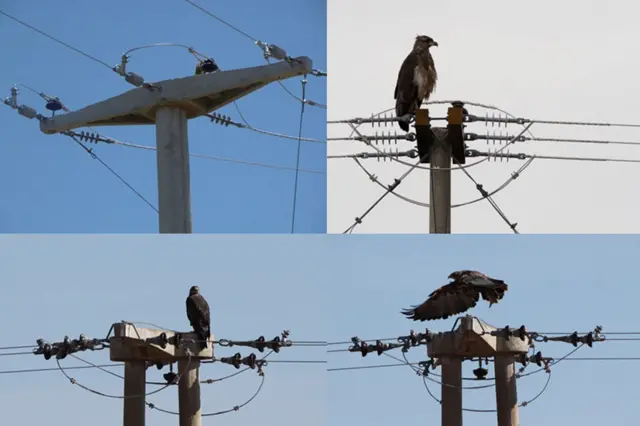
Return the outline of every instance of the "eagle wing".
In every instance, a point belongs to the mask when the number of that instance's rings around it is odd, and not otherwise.
[[[413,306],[409,309],[402,310],[402,314],[415,321],[420,321],[440,319],[446,319],[450,316],[462,313],[475,306],[479,298],[479,294],[475,287],[467,285],[460,281],[455,281],[433,291],[425,302],[417,306]]]
[[[415,112],[415,109],[421,102],[418,95],[418,86],[415,84],[414,77],[415,70],[418,64],[418,54],[413,50],[404,60],[399,70],[397,82],[394,92],[394,98],[396,101],[396,105],[395,109],[397,118],[406,114]],[[404,123],[399,123],[403,130],[408,131],[408,124]]]

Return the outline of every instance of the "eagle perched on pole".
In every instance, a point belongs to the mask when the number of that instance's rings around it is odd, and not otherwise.
[[[450,316],[462,313],[477,305],[480,297],[489,302],[489,307],[503,298],[508,286],[504,281],[492,278],[480,272],[468,270],[452,272],[448,278],[454,280],[431,293],[426,301],[421,304],[402,311],[403,315],[415,321],[420,321],[440,319],[446,319]]]
[[[437,80],[437,74],[433,58],[429,50],[432,46],[438,46],[438,43],[428,36],[422,35],[417,35],[412,50],[405,59],[400,68],[394,93],[396,117],[399,118],[408,114],[414,115],[417,109],[419,109],[423,101],[427,101],[435,88]],[[400,128],[408,133],[409,129],[409,122],[408,121],[399,121]]]
[[[192,286],[189,291],[189,295],[186,300],[186,306],[187,316],[194,331],[199,338],[201,348],[203,349],[207,348],[207,342],[210,337],[210,309],[208,303],[200,293],[200,290],[198,286]]]

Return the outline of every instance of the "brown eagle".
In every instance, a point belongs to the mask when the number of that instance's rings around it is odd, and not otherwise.
[[[420,305],[403,310],[402,314],[415,321],[420,321],[440,319],[446,319],[450,316],[462,313],[475,306],[480,297],[489,302],[489,307],[503,298],[504,294],[508,289],[508,285],[504,281],[492,278],[480,272],[468,270],[452,272],[448,278],[453,281],[437,289],[430,294],[427,300]]]
[[[418,35],[415,40],[412,50],[405,59],[400,68],[394,93],[396,117],[400,118],[408,114],[413,116],[418,108],[421,106],[422,102],[428,100],[430,96],[435,88],[437,80],[437,74],[433,58],[429,51],[430,47],[438,46],[438,43],[428,36],[422,35]],[[401,129],[408,133],[409,130],[409,120],[398,121]]]
[[[200,293],[200,290],[198,286],[192,286],[189,291],[189,295],[186,300],[186,306],[187,316],[194,331],[199,338],[201,348],[203,349],[207,348],[207,342],[210,337],[210,309],[208,303]]]

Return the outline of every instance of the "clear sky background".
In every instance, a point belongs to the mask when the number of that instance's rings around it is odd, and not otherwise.
[[[510,289],[501,303],[490,308],[484,301],[470,312],[496,327],[526,325],[531,331],[558,332],[588,331],[601,324],[606,332],[639,332],[632,313],[640,293],[635,285],[629,283],[629,265],[637,261],[640,250],[640,238],[632,236],[363,236],[330,239],[330,253],[322,262],[331,265],[331,280],[327,281],[326,292],[334,295],[328,320],[329,342],[349,341],[354,335],[364,339],[391,338],[408,334],[411,329],[441,331],[450,330],[454,319],[422,323],[409,321],[399,313],[402,308],[421,303],[432,290],[446,283],[450,271],[475,268],[507,282]],[[637,417],[633,379],[638,361],[564,361],[553,367],[548,389],[529,406],[520,409],[520,425],[569,423],[588,426],[609,423],[633,423]],[[421,379],[405,366],[329,372],[329,420],[332,425],[440,424],[440,406],[428,394]],[[637,357],[638,341],[610,341],[582,348],[573,357]],[[338,352],[328,354],[329,368],[398,364],[396,360],[374,354],[362,358],[359,353]],[[495,409],[495,388],[463,391],[464,408]],[[541,391],[547,378],[543,372],[518,381],[519,401],[529,400]],[[536,346],[545,356],[560,357],[574,349],[570,344],[553,342]],[[464,423],[482,426],[496,425],[495,413],[464,413]],[[413,362],[426,360],[426,347],[410,349],[407,358]],[[466,363],[462,374],[469,378],[477,364]],[[440,386],[429,382],[431,391],[440,398]],[[332,345],[329,349],[347,349],[346,345]],[[388,353],[401,357],[400,349]],[[537,370],[528,365],[526,372]],[[489,377],[494,377],[491,365]],[[464,385],[479,385],[476,381]]]
[[[546,0],[528,4],[503,0],[491,1],[427,2],[416,0],[402,0],[389,7],[378,0],[328,1],[328,56],[332,72],[328,81],[329,121],[369,116],[394,107],[393,93],[400,65],[411,49],[416,34],[427,34],[440,43],[432,50],[440,77],[432,100],[462,100],[494,105],[520,117],[535,119],[639,123],[636,110],[640,91],[637,81],[639,60],[628,52],[635,51],[640,32],[635,21],[638,3],[628,0],[602,1],[568,0],[561,2]],[[536,159],[517,180],[495,196],[495,200],[522,233],[639,233],[639,208],[636,183],[640,177],[640,164],[632,164]],[[350,159],[330,159],[328,165],[328,232],[342,232],[384,192]],[[360,233],[405,233],[428,232],[428,210],[390,195],[353,231]],[[507,148],[509,152],[557,156],[640,159],[639,146],[538,142],[526,142]],[[508,233],[512,231],[485,200],[472,205],[453,209],[452,233]],[[640,141],[640,128],[558,126],[535,124],[530,129],[535,137]],[[513,159],[508,162],[487,162],[468,168],[469,173],[489,191],[502,185],[525,162]],[[429,203],[429,176],[426,170],[414,170],[396,191],[419,202]],[[409,169],[401,164],[369,160],[362,163],[387,186]],[[453,172],[453,204],[470,201],[480,195],[468,177],[459,170]],[[360,142],[330,142],[329,155],[375,152]],[[495,131],[515,135],[523,129],[519,126],[485,128],[484,124],[472,124],[466,131],[483,134]],[[347,124],[331,124],[328,130],[328,137],[347,137],[351,130]],[[369,136],[376,131],[400,131],[399,126],[374,128],[365,124],[360,131]],[[486,151],[503,147],[480,141],[469,143],[470,148]],[[433,116],[445,116],[447,104],[431,108]],[[404,151],[415,147],[412,143],[400,142],[390,148]],[[469,113],[484,116],[486,109],[468,106]]]
[[[0,125],[3,130],[0,146],[0,232],[105,232],[157,232],[157,214],[69,137],[42,134],[36,121],[25,119],[5,105],[0,105]],[[113,66],[118,63],[123,52],[137,46],[162,42],[181,43],[215,59],[223,70],[265,65],[261,50],[252,41],[182,0],[142,1],[114,0],[107,5],[76,0],[54,3],[40,0],[16,1],[0,0],[1,10]],[[189,122],[190,153],[291,168],[281,169],[191,157],[192,212],[194,232],[285,232],[291,231],[297,140],[279,138],[233,127],[223,128],[202,117]],[[5,17],[0,14],[0,51],[5,59],[0,70],[0,99],[8,96],[11,85],[21,83],[52,96],[58,96],[70,109],[77,109],[135,88],[109,69]],[[283,47],[291,56],[310,56],[316,69],[326,70],[326,1],[320,0],[302,2],[287,0],[235,2],[203,0],[196,3],[253,37]],[[300,168],[319,172],[300,171],[299,177],[295,232],[324,233],[326,229],[326,144],[306,142],[301,147]],[[256,128],[298,137],[301,103],[275,83],[236,102],[248,124]],[[153,204],[157,206],[156,152],[116,146],[94,145],[95,153]],[[132,54],[128,69],[154,81],[193,75],[197,61],[183,48],[170,47],[141,50]],[[155,146],[155,129],[151,126],[119,128],[111,127],[96,128],[104,135],[138,145]],[[301,136],[324,141],[326,136],[326,109],[306,106]],[[326,106],[326,78],[308,76],[306,98]],[[47,114],[44,100],[22,88],[18,100]],[[301,77],[282,82],[293,95],[301,97]],[[239,123],[243,120],[233,104],[218,110]]]
[[[170,329],[189,330],[184,303],[191,285],[198,284],[212,310],[212,331],[217,339],[250,340],[263,335],[269,340],[288,328],[293,341],[326,341],[326,308],[331,293],[325,290],[326,280],[320,259],[328,255],[322,240],[312,237],[194,236],[190,239],[152,236],[108,236],[20,237],[0,236],[0,280],[3,284],[0,302],[1,346],[30,345],[39,337],[58,342],[66,335],[76,339],[82,332],[89,337],[104,337],[112,323],[123,320],[152,322]],[[57,371],[0,375],[0,397],[3,401],[3,423],[34,425],[42,418],[63,419],[69,426],[85,424],[88,417],[97,426],[120,424],[122,420],[122,401],[98,396],[72,385]],[[271,363],[265,367],[266,376],[263,388],[256,398],[240,411],[213,418],[203,418],[205,424],[243,425],[276,422],[282,425],[297,425],[303,417],[306,425],[319,426],[327,424],[326,389],[326,363]],[[203,413],[229,409],[248,400],[261,383],[255,371],[250,370],[220,383],[201,385]],[[68,374],[84,385],[101,392],[122,396],[123,381],[98,370],[68,370]],[[0,356],[0,370],[56,368],[55,360],[32,355]],[[267,358],[274,360],[326,360],[325,346],[293,346]],[[172,387],[147,398],[162,409],[177,411],[177,389]],[[237,371],[227,364],[206,364],[201,367],[201,379],[221,377]],[[175,416],[147,410],[147,423],[160,426],[178,424]],[[109,363],[108,350],[78,354],[84,359],[97,364]],[[253,352],[246,347],[216,348],[216,356],[231,356],[237,351],[245,356]],[[162,381],[162,372],[153,367],[147,370],[147,381]],[[68,357],[60,362],[62,366],[85,365]],[[122,375],[123,367],[109,369]],[[158,388],[148,384],[147,393]]]

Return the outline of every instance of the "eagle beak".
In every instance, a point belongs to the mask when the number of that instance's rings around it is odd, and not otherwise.
[[[431,43],[432,48],[433,46],[438,47],[438,43],[434,41]]]

